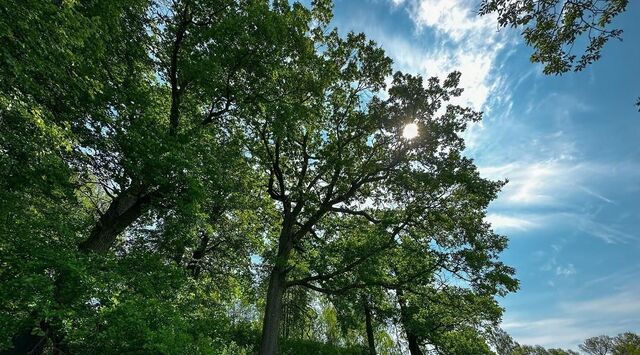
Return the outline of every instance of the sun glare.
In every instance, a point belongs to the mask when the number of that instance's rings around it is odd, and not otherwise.
[[[418,126],[414,123],[409,123],[404,127],[403,132],[402,134],[405,139],[412,139],[418,136],[419,134],[418,130]]]

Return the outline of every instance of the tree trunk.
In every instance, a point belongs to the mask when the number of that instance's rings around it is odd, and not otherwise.
[[[407,331],[407,337],[409,349],[411,355],[423,355],[422,351],[420,348],[420,346],[417,338],[414,334],[409,331]]]
[[[409,316],[406,301],[404,297],[403,291],[401,289],[397,289],[396,292],[398,298],[398,302],[400,306],[401,315],[401,319],[403,326],[405,330],[408,343],[409,350],[411,355],[424,355],[420,347],[418,339],[416,335],[412,331],[409,326]]]
[[[278,253],[274,267],[270,275],[269,284],[267,294],[261,341],[259,355],[275,355],[277,351],[279,332],[279,327],[281,322],[283,298],[286,287],[287,266],[288,260],[292,247],[292,239],[290,227],[291,224],[285,221],[279,238]]]
[[[277,344],[279,333],[279,327],[282,314],[282,303],[286,280],[286,272],[280,268],[276,267],[271,273],[267,295],[266,306],[263,324],[262,336],[259,354],[264,355],[272,355],[276,354],[277,348]]]
[[[100,218],[92,230],[88,239],[79,244],[79,249],[83,252],[87,252],[106,253],[113,245],[118,235],[139,218],[147,209],[152,197],[157,191],[150,191],[144,186],[133,186],[124,191],[114,199],[105,213]]]
[[[372,322],[372,317],[371,310],[368,299],[365,297],[363,297],[364,310],[365,314],[365,319],[366,329],[368,344],[369,352],[371,355],[375,355],[376,353],[374,334]]]

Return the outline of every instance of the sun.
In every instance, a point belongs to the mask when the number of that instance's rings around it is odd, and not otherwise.
[[[414,123],[410,123],[406,125],[405,126],[403,130],[402,135],[405,139],[411,139],[416,138],[419,134],[418,130],[418,126]]]

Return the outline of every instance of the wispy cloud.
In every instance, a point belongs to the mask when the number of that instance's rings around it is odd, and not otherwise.
[[[636,315],[635,319],[640,319],[640,298],[637,297],[640,293],[640,288],[637,284],[626,288],[616,293],[604,297],[588,300],[576,302],[568,302],[561,305],[568,312],[580,314],[598,314],[611,316],[620,314],[629,316]]]
[[[548,231],[560,228],[565,228],[595,237],[609,244],[622,244],[640,241],[640,236],[628,230],[628,224],[620,223],[621,215],[607,215],[610,206],[617,204],[615,197],[606,196],[599,190],[618,185],[626,185],[630,181],[640,178],[640,166],[628,162],[606,163],[598,163],[587,161],[580,162],[572,159],[552,159],[528,162],[512,162],[500,165],[480,167],[481,176],[496,180],[508,178],[509,182],[503,189],[499,197],[492,205],[491,210],[486,219],[496,230],[509,232],[510,235],[535,229]]]
[[[513,162],[502,165],[486,167],[481,167],[480,171],[483,176],[493,179],[508,179],[509,182],[503,191],[501,203],[520,205],[550,205],[556,203],[562,195],[573,190],[577,171],[581,169],[581,166],[557,159],[529,162]]]
[[[548,318],[532,320],[528,317],[521,318],[506,319],[501,326],[509,333],[521,344],[551,346],[563,346],[567,344],[577,345],[584,339],[593,333],[581,324],[570,318]]]
[[[595,198],[598,202],[612,204],[617,202],[611,198],[605,197],[597,188],[589,185],[602,181],[610,181],[629,180],[640,177],[640,165],[627,162],[601,163],[590,161],[577,161],[574,157],[566,158],[561,157],[542,160],[509,162],[501,165],[479,167],[482,176],[495,180],[508,179],[509,183],[503,190],[500,203],[515,205],[533,205],[537,206],[558,204],[564,201],[572,200],[567,197]]]
[[[582,186],[580,186],[580,189],[584,191],[586,193],[592,196],[597,198],[602,201],[612,204],[616,204],[616,202],[612,200],[607,198],[600,194],[586,187]]]
[[[485,217],[485,221],[491,224],[494,230],[501,232],[507,232],[515,230],[524,231],[532,229],[538,227],[538,224],[533,221],[529,218],[522,216],[516,217],[502,214],[494,213],[490,213]]]
[[[557,276],[562,276],[566,277],[570,276],[575,275],[577,271],[574,265],[572,264],[568,264],[565,266],[557,266],[555,272]]]
[[[498,29],[497,23],[495,18],[491,16],[478,16],[476,12],[477,9],[473,7],[474,3],[466,0],[419,0],[411,2],[410,8],[411,8],[410,16],[419,27],[433,27],[439,32],[454,40],[459,42],[470,37],[477,43],[483,43],[495,42],[497,39],[496,33]]]
[[[583,216],[574,216],[576,224],[580,231],[600,239],[607,243],[612,244],[626,243],[634,241],[638,241],[639,237],[640,236],[627,233],[615,227],[615,224],[610,223],[608,224],[601,223]]]
[[[640,280],[640,265],[634,265],[631,267],[616,271],[615,273],[611,273],[604,276],[596,277],[583,282],[580,288],[581,289],[595,288],[600,289],[603,287],[614,288],[623,288],[632,281]]]
[[[556,277],[569,277],[575,275],[577,272],[577,270],[573,263],[568,263],[564,264],[557,259],[563,260],[560,257],[560,253],[563,251],[565,242],[562,241],[558,244],[551,244],[551,250],[547,256],[547,260],[542,265],[539,270],[546,272],[554,272]],[[549,280],[548,282],[550,286],[554,287],[556,283],[552,280]]]
[[[394,37],[382,33],[375,38],[381,42],[388,53],[395,61],[397,69],[427,76],[437,76],[442,77],[455,70],[462,72],[461,85],[465,90],[462,101],[478,110],[490,109],[487,104],[491,97],[498,97],[500,92],[504,92],[504,80],[496,70],[498,53],[511,44],[507,39],[507,32],[498,30],[495,18],[489,16],[479,17],[473,3],[461,0],[388,0],[396,7],[403,7],[414,24],[416,32],[414,38],[408,39],[402,36]]]
[[[607,295],[584,300],[566,300],[555,305],[554,316],[531,319],[531,317],[520,314],[507,314],[502,325],[504,329],[511,333],[518,342],[525,344],[538,344],[549,347],[562,346],[572,346],[576,348],[585,338],[602,334],[613,335],[626,331],[639,331],[637,319],[640,319],[640,300],[637,296],[640,292],[640,286],[631,284],[619,290],[612,292]]]
[[[609,220],[598,220],[598,214],[556,211],[543,211],[535,213],[526,211],[506,212],[502,208],[497,212],[493,212],[488,214],[485,220],[492,225],[493,229],[499,232],[507,233],[512,237],[518,232],[526,232],[535,230],[544,235],[555,230],[570,230],[594,237],[608,244],[624,244],[640,242],[640,234],[626,232],[625,227]]]

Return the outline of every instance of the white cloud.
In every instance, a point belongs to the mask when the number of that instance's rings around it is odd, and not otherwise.
[[[486,219],[498,231],[507,232],[511,235],[535,229],[543,231],[564,228],[597,238],[608,244],[626,244],[640,241],[640,235],[631,232],[620,215],[612,215],[607,212],[612,204],[617,204],[616,198],[625,198],[618,190],[616,197],[605,197],[596,186],[610,190],[612,186],[625,185],[627,181],[634,181],[640,177],[640,166],[627,163],[613,163],[603,164],[591,162],[578,162],[572,159],[551,159],[541,161],[525,162],[515,162],[479,168],[481,176],[495,180],[508,179],[508,183],[503,189],[497,200],[492,203],[491,210]]]
[[[482,167],[479,169],[481,174],[487,178],[496,179],[507,179],[510,181],[503,190],[500,202],[512,205],[550,205],[556,203],[556,199],[562,196],[558,193],[573,190],[574,179],[576,178],[575,171],[581,168],[577,165],[571,165],[563,161],[553,159],[549,160],[529,163],[510,163],[498,166]]]
[[[624,269],[619,269],[614,273],[610,273],[603,276],[597,277],[582,283],[580,289],[582,290],[590,288],[602,289],[604,287],[615,288],[619,288],[618,285],[623,285],[628,284],[630,280],[636,280],[640,279],[640,265],[632,265],[634,266]]]
[[[557,346],[564,346],[568,344],[576,345],[587,337],[592,335],[591,331],[574,320],[569,318],[547,318],[536,320],[531,320],[528,316],[527,319],[507,320],[501,326],[513,336],[515,340],[522,344],[533,345],[540,345],[548,347]]]
[[[626,232],[624,226],[621,226],[611,221],[604,221],[598,220],[598,216],[587,213],[566,212],[558,211],[549,211],[534,213],[524,211],[516,211],[507,213],[495,212],[490,213],[486,216],[485,221],[491,224],[494,230],[500,232],[507,233],[512,236],[518,232],[524,232],[534,230],[538,230],[542,233],[559,228],[565,228],[583,233],[585,235],[595,237],[608,244],[626,244],[640,242],[640,235]],[[552,265],[548,265],[542,270],[546,271],[551,270],[555,264],[555,260]]]
[[[565,266],[557,266],[556,269],[556,275],[561,276],[567,277],[570,276],[575,275],[577,271],[576,270],[575,266],[573,264],[569,264]]]
[[[511,130],[505,134],[509,137],[516,136],[523,137],[520,142],[514,141],[509,149],[505,149],[505,142],[491,143],[497,139],[485,136],[479,144],[490,147],[482,152],[494,163],[479,167],[482,176],[494,180],[509,179],[508,183],[491,206],[492,213],[535,223],[540,230],[552,231],[560,228],[592,236],[611,244],[622,244],[640,241],[640,235],[633,234],[623,214],[611,214],[612,205],[625,204],[629,195],[623,191],[640,179],[640,164],[633,161],[592,161],[584,158],[570,129],[572,125],[566,123],[572,113],[555,112],[556,108],[567,102],[573,112],[584,112],[589,110],[588,105],[576,99],[570,99],[560,95],[549,94],[554,125],[544,134],[533,134],[529,136],[524,132],[525,126],[517,126],[515,122],[499,122],[501,129],[511,124]],[[495,122],[490,122],[487,131],[496,131]],[[511,228],[511,234],[529,229],[523,228]]]
[[[558,151],[558,157],[544,160],[511,162],[500,165],[478,167],[482,176],[494,180],[509,179],[508,184],[504,187],[498,203],[511,206],[558,206],[572,198],[589,199],[610,204],[617,203],[614,199],[606,197],[590,184],[607,181],[609,187],[612,181],[621,180],[631,180],[640,177],[640,165],[623,162],[615,163],[599,163],[588,161],[577,162],[574,157],[569,157]]]
[[[525,231],[539,226],[534,222],[529,219],[521,216],[516,217],[512,216],[494,213],[490,213],[486,216],[485,221],[491,224],[492,228],[497,231],[505,232],[514,230]]]
[[[553,316],[534,319],[513,313],[507,313],[502,327],[512,335],[519,343],[532,345],[536,344],[548,347],[563,347],[570,346],[575,349],[586,338],[598,335],[614,335],[626,331],[639,331],[640,327],[637,322],[640,317],[640,300],[637,296],[640,292],[640,287],[636,285],[627,285],[620,290],[601,297],[597,297],[585,300],[568,300],[557,304]]]
[[[612,294],[604,297],[577,302],[568,302],[562,305],[566,310],[580,314],[605,314],[609,316],[616,314],[625,315],[636,315],[639,320],[640,318],[640,299],[638,296],[640,293],[640,287],[634,286],[625,288],[617,293]]]
[[[518,172],[518,179],[511,186],[513,193],[509,195],[508,199],[513,202],[529,204],[534,203],[547,203],[553,201],[553,196],[550,195],[550,190],[557,187],[558,183],[550,183],[566,173],[563,168],[553,162],[544,162],[530,165]]]
[[[638,240],[638,236],[627,233],[618,229],[612,224],[606,224],[600,223],[584,216],[576,216],[575,219],[577,228],[581,231],[592,236],[599,238],[609,244],[613,244],[626,243]]]
[[[505,31],[499,32],[494,18],[490,16],[478,16],[473,3],[462,0],[390,0],[394,6],[404,6],[415,25],[417,32],[414,38],[398,37],[391,37],[384,33],[378,33],[373,35],[383,46],[387,52],[394,60],[397,69],[429,77],[434,76],[443,77],[455,70],[462,72],[461,85],[465,90],[459,102],[468,105],[477,110],[489,110],[488,103],[491,96],[503,96],[498,92],[504,92],[504,80],[496,71],[496,58],[509,42]],[[428,28],[433,36],[423,36]],[[369,35],[376,31],[366,30]]]
[[[410,14],[415,23],[420,27],[432,27],[455,41],[460,41],[470,37],[477,41],[482,37],[483,44],[492,42],[496,40],[496,33],[498,29],[497,23],[495,18],[491,16],[478,16],[476,12],[472,2],[465,0],[417,0],[412,3]]]
[[[616,202],[586,187],[582,186],[580,186],[580,190],[581,189],[588,194],[597,198],[602,201],[606,202],[610,204],[616,204]]]

